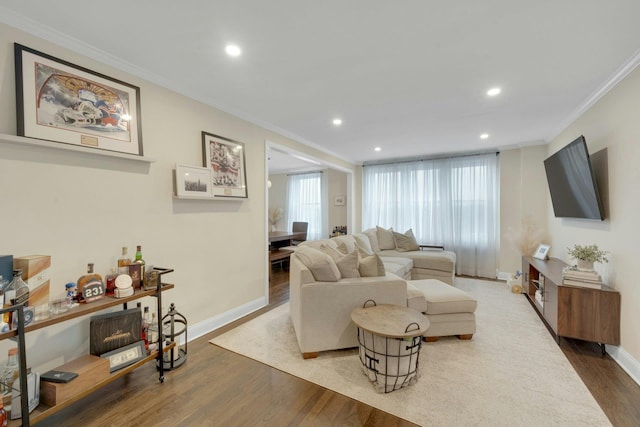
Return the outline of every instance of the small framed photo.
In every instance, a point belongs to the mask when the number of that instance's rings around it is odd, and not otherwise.
[[[110,373],[135,363],[145,358],[147,354],[144,343],[144,339],[134,343],[117,349],[101,355],[99,356],[109,360],[110,368]]]
[[[17,135],[68,144],[141,156],[143,155],[141,118],[140,91],[138,87],[38,51],[16,43],[14,47],[16,88],[17,124]]]
[[[339,195],[334,197],[334,205],[337,206],[344,206],[345,204],[346,196],[342,195]]]
[[[246,181],[245,148],[243,143],[202,131],[203,153],[203,158],[204,166],[211,169],[212,173],[212,195],[218,197],[248,198]]]
[[[177,197],[213,199],[212,188],[212,172],[210,168],[183,165],[177,164],[175,171],[175,193]]]
[[[540,244],[533,255],[533,257],[539,259],[544,260],[548,259],[548,255],[550,248],[550,246],[545,244]]]

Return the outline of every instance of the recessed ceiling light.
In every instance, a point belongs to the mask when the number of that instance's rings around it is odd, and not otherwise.
[[[492,88],[487,91],[487,95],[490,96],[496,96],[501,93],[501,89],[499,87],[495,87],[493,88]]]
[[[240,48],[238,46],[229,44],[225,48],[225,50],[228,55],[233,57],[237,57],[242,53]]]
[[[381,151],[381,147],[376,147],[375,146],[374,151],[378,151],[377,152]]]
[[[334,120],[332,121],[334,125],[338,126],[342,124],[342,119],[338,118],[334,118],[336,119],[332,119]]]
[[[489,134],[485,133],[484,133],[480,135],[480,138],[484,140],[489,138]]]

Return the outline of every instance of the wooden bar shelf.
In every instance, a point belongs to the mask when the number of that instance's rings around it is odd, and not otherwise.
[[[44,403],[41,395],[40,405],[24,420],[20,419],[8,421],[8,426],[27,426],[38,423],[108,384],[145,364],[155,360],[160,367],[159,381],[164,382],[164,370],[161,362],[162,358],[159,354],[169,351],[175,347],[175,343],[164,344],[161,335],[158,344],[158,350],[152,352],[137,362],[108,374],[100,376],[86,385],[80,385],[75,389],[67,389],[64,396],[58,395],[61,400],[50,406]],[[157,297],[157,310],[159,315],[162,307],[162,292],[175,288],[173,284],[165,283],[159,283],[156,288],[149,290],[140,289],[135,291],[132,296],[121,298],[116,298],[110,295],[89,303],[81,303],[68,311],[40,321],[34,321],[27,325],[0,334],[0,340],[12,338],[21,342],[23,334],[51,326],[117,306],[146,297]],[[81,371],[91,363],[88,355],[67,363]],[[26,351],[20,357],[26,361]],[[170,272],[174,270],[167,269],[162,272]],[[78,378],[82,378],[83,373],[79,373]],[[88,370],[86,375],[91,375]]]

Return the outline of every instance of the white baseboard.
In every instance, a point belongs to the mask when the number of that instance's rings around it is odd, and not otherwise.
[[[497,279],[506,281],[507,280],[511,277],[513,273],[507,272],[497,271]]]
[[[632,357],[632,356],[621,347],[606,345],[606,349],[609,354],[636,383],[640,385],[640,362]]]
[[[197,324],[188,326],[188,340],[191,341],[217,329],[268,305],[268,301],[266,297],[262,297],[226,312],[197,323]]]

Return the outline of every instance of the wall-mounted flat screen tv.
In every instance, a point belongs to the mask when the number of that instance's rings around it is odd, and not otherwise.
[[[544,162],[548,184],[555,216],[559,218],[575,218],[597,220],[604,220],[602,205],[596,181],[593,172],[584,136],[581,136],[548,158]]]

